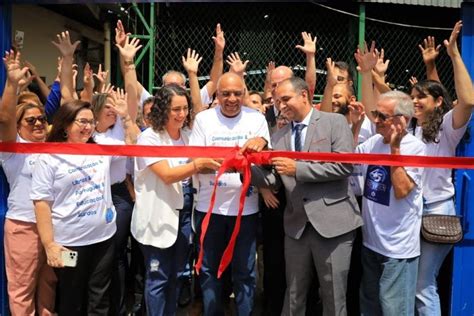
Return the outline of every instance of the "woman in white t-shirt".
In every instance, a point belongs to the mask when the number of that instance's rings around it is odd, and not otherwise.
[[[25,192],[29,192],[31,185],[31,176],[37,155],[30,154],[0,153],[0,162],[6,176],[10,189],[7,201],[8,209],[4,226],[5,263],[7,280],[10,311],[12,315],[54,315],[56,277],[52,268],[47,265],[45,253],[41,243],[37,229],[33,203],[25,197]],[[20,52],[16,55],[11,51],[5,54],[4,60],[7,71],[7,79],[0,108],[0,142],[43,142],[46,138],[48,126],[44,109],[37,105],[29,103],[22,103],[17,105],[18,99],[17,92],[19,80],[25,75],[27,68],[21,69],[20,62]]]
[[[46,252],[48,265],[54,267],[58,280],[58,291],[61,295],[57,308],[59,315],[107,315],[109,307],[109,290],[114,257],[115,211],[110,192],[110,165],[113,158],[108,156],[53,154],[43,154],[38,157],[33,171],[32,186],[30,197],[34,202],[39,235]],[[69,144],[94,143],[92,136],[95,125],[95,120],[90,103],[75,100],[63,104],[54,118],[52,129],[47,139],[48,142],[57,142]],[[64,267],[64,255],[68,255],[66,260],[76,262],[74,267]]]
[[[419,82],[412,87],[411,95],[415,108],[415,118],[411,125],[411,132],[426,143],[426,155],[431,156],[455,156],[456,147],[465,133],[474,105],[474,93],[471,80],[459,53],[456,42],[462,24],[458,21],[449,40],[444,42],[453,65],[455,86],[458,101],[458,105],[453,108],[451,100],[445,88],[438,81],[428,80]],[[417,285],[416,308],[419,315],[428,315],[432,316],[441,315],[439,296],[438,297],[436,280],[440,268],[445,258],[451,249],[453,245],[429,243],[422,239]],[[424,203],[423,214],[456,215],[454,200],[454,187],[451,176],[452,169],[425,168],[423,175],[423,197]]]
[[[221,165],[211,158],[199,158],[191,161],[187,158],[136,157],[135,168],[135,189],[136,201],[132,217],[131,230],[132,234],[141,246],[145,261],[146,276],[144,297],[149,315],[176,315],[178,288],[177,284],[179,276],[183,271],[189,258],[192,238],[191,233],[191,214],[193,202],[192,175],[205,169],[217,170]],[[137,144],[155,146],[184,146],[188,144],[189,126],[191,118],[190,107],[190,97],[183,88],[172,83],[162,88],[157,92],[149,117],[151,127],[142,132],[138,139]]]

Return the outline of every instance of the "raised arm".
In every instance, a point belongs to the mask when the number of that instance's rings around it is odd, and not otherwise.
[[[127,93],[123,89],[117,88],[117,91],[112,91],[109,95],[111,96],[113,104],[113,108],[117,115],[118,115],[118,119],[122,120],[124,130],[125,138],[124,140],[126,144],[136,144],[137,137],[140,133],[140,129],[138,127],[135,122],[130,116],[128,110],[129,109],[128,102]]]
[[[182,56],[183,66],[187,72],[188,76],[192,102],[194,115],[204,110],[201,98],[199,84],[197,75],[199,63],[201,62],[202,58],[195,51],[188,48],[187,53],[187,57]]]
[[[388,68],[390,62],[389,58],[384,61],[384,49],[382,48],[380,52],[376,50],[377,59],[377,63],[372,71],[372,77],[374,84],[374,86],[378,93],[381,94],[392,90],[390,88],[385,82],[386,72]]]
[[[295,46],[306,54],[306,67],[305,80],[308,85],[309,89],[309,96],[312,101],[316,85],[316,61],[315,63],[316,43],[317,39],[315,35],[314,40],[311,36],[311,33],[301,32],[304,43],[304,46],[299,45]]]
[[[435,41],[435,37],[429,36],[423,40],[423,46],[418,44],[418,46],[422,55],[423,61],[426,67],[427,79],[436,81],[441,82],[438,75],[436,66],[435,61],[438,56],[441,45],[436,46]]]
[[[225,46],[225,40],[224,33],[221,28],[221,24],[217,24],[216,29],[216,35],[212,38],[214,42],[215,48],[213,62],[210,74],[210,80],[206,83],[206,87],[208,95],[211,96],[213,95],[217,88],[217,83],[221,75],[223,74],[224,62],[223,54]]]
[[[274,61],[270,61],[267,66],[266,69],[266,75],[265,79],[263,96],[264,100],[265,100],[272,97],[272,93],[271,76],[272,71],[275,69],[275,63]]]
[[[395,199],[403,199],[414,189],[416,185],[412,178],[408,174],[404,166],[390,166],[391,174],[391,180],[394,191]],[[406,134],[406,120],[404,116],[401,116],[393,118],[393,123],[391,127],[391,132],[390,146],[392,155],[400,155],[400,144],[402,139]]]
[[[94,87],[93,72],[89,64],[90,63],[86,63],[83,70],[83,79],[84,87],[80,94],[80,98],[82,101],[91,102],[94,91]]]
[[[16,124],[16,107],[18,98],[17,94],[17,90],[19,86],[19,82],[25,75],[28,70],[28,67],[21,68],[20,57],[20,51],[15,54],[13,50],[5,52],[5,56],[3,59],[7,73],[7,80],[5,84],[3,95],[0,104],[0,141],[7,142],[16,140],[17,129]]]
[[[72,67],[73,63],[73,56],[76,49],[80,42],[79,40],[72,44],[70,39],[69,32],[65,31],[60,34],[57,34],[57,42],[52,41],[53,45],[57,47],[60,52],[62,56],[62,62],[60,76],[61,89],[62,103],[69,101],[74,100],[74,90],[73,71]]]
[[[444,40],[444,44],[451,59],[453,67],[454,74],[455,88],[458,101],[458,105],[453,109],[453,128],[456,129],[463,127],[467,123],[471,116],[472,110],[474,106],[474,91],[471,79],[459,52],[457,45],[457,39],[462,27],[462,21],[458,21],[454,27],[449,40]]]
[[[47,98],[50,92],[50,90],[46,84],[41,78],[36,68],[33,64],[28,61],[25,61],[25,66],[28,67],[33,77],[33,80],[37,83],[41,93],[45,100]]]
[[[138,108],[138,104],[137,89],[136,89],[138,82],[135,68],[134,59],[136,52],[143,46],[139,44],[140,40],[136,38],[130,39],[128,36],[123,47],[117,44],[116,45],[120,52],[120,60],[122,72],[123,78],[124,76],[125,88],[127,95],[128,113],[133,121],[137,120],[136,119]]]
[[[369,50],[366,42],[363,47],[358,49],[354,55],[356,60],[358,64],[358,70],[362,76],[361,88],[362,86],[362,98],[361,102],[364,104],[366,112],[367,117],[373,122],[374,118],[371,113],[371,111],[375,110],[375,101],[373,88],[372,75],[372,70],[375,66],[377,62],[377,56],[375,52],[375,42],[372,42],[370,50]]]
[[[241,59],[238,53],[239,52],[235,52],[230,54],[227,58],[226,62],[230,67],[229,71],[235,73],[241,77],[244,84],[245,91],[245,95],[243,99],[246,105],[250,103],[248,91],[247,86],[246,86],[244,77],[246,68],[248,63],[250,62],[247,59],[244,63]]]
[[[326,85],[324,91],[323,98],[321,104],[320,111],[327,112],[333,112],[332,105],[333,90],[338,81],[337,80],[335,65],[334,60],[333,62],[331,58],[327,58],[326,61],[327,74],[326,76],[327,80]]]
[[[99,91],[108,83],[108,79],[109,71],[107,70],[102,70],[102,64],[99,64],[98,72],[97,73],[93,73],[93,75],[98,81],[98,85],[97,90]]]

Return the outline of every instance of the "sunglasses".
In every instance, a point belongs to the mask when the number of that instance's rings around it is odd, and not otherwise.
[[[38,120],[41,124],[43,124],[47,123],[47,119],[45,115],[39,115],[41,116],[33,117],[35,116],[29,117],[24,118],[25,122],[29,125],[31,126],[35,125]]]
[[[377,118],[381,120],[382,121],[386,121],[388,119],[395,117],[403,116],[402,114],[388,115],[378,111],[379,110],[375,110],[371,111],[371,115],[372,114],[374,118]]]

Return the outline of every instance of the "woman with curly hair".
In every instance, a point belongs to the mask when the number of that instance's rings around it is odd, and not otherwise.
[[[185,267],[191,246],[191,214],[193,202],[192,175],[206,169],[218,170],[220,164],[209,158],[198,158],[191,161],[186,158],[139,157],[135,162],[135,184],[136,202],[132,217],[131,228],[132,234],[141,246],[145,261],[146,276],[144,297],[149,315],[176,315],[178,291],[177,280]],[[188,144],[189,128],[191,122],[190,97],[182,87],[172,84],[162,88],[156,93],[149,117],[151,128],[146,129],[138,138],[137,144],[155,146],[183,146]]]
[[[443,41],[453,65],[456,94],[458,99],[458,105],[453,108],[451,100],[446,90],[439,82],[431,80],[421,81],[413,86],[411,93],[415,108],[414,120],[411,125],[411,132],[426,143],[427,156],[455,156],[455,149],[466,131],[474,103],[474,92],[471,80],[458,50],[456,41],[462,25],[461,20],[455,25],[449,40]],[[441,315],[439,296],[437,292],[437,284],[436,280],[441,266],[446,256],[453,247],[449,244],[440,244],[430,243],[421,239],[421,253],[419,264],[416,299],[416,308],[419,315],[428,315],[432,316]],[[455,215],[454,192],[450,169],[430,168],[425,168],[423,175],[423,197],[424,201],[423,214]]]

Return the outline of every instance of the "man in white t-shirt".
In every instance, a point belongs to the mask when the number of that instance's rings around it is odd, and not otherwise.
[[[200,113],[196,116],[191,135],[189,145],[194,146],[224,146],[229,147],[242,146],[250,150],[260,151],[268,145],[269,135],[267,124],[263,115],[255,110],[242,106],[245,91],[243,79],[239,75],[232,73],[226,73],[219,80],[217,90],[218,106]],[[203,294],[204,310],[204,315],[224,315],[222,291],[222,280],[217,277],[220,261],[231,237],[238,213],[240,193],[242,185],[239,173],[225,173],[219,178],[213,211],[203,245],[204,255],[199,278]],[[232,278],[236,304],[239,315],[251,315],[255,291],[255,265],[258,199],[257,189],[251,186],[248,190],[244,206],[240,229],[235,245],[232,261]],[[201,235],[201,225],[204,217],[209,208],[212,192],[216,177],[215,173],[198,175],[199,185],[198,201],[196,205],[195,219],[197,234]]]
[[[368,165],[359,165],[354,169],[351,184],[356,194],[363,194],[362,214],[364,219],[362,258],[363,270],[360,301],[362,315],[409,315],[414,313],[415,305],[415,294],[420,248],[420,233],[422,209],[422,178],[423,168],[415,167]],[[358,146],[355,152],[362,153],[374,153],[398,155],[425,155],[425,144],[406,131],[406,126],[414,112],[413,103],[408,95],[398,91],[392,91],[381,95],[376,106],[376,110],[372,112],[375,120],[377,134]]]

